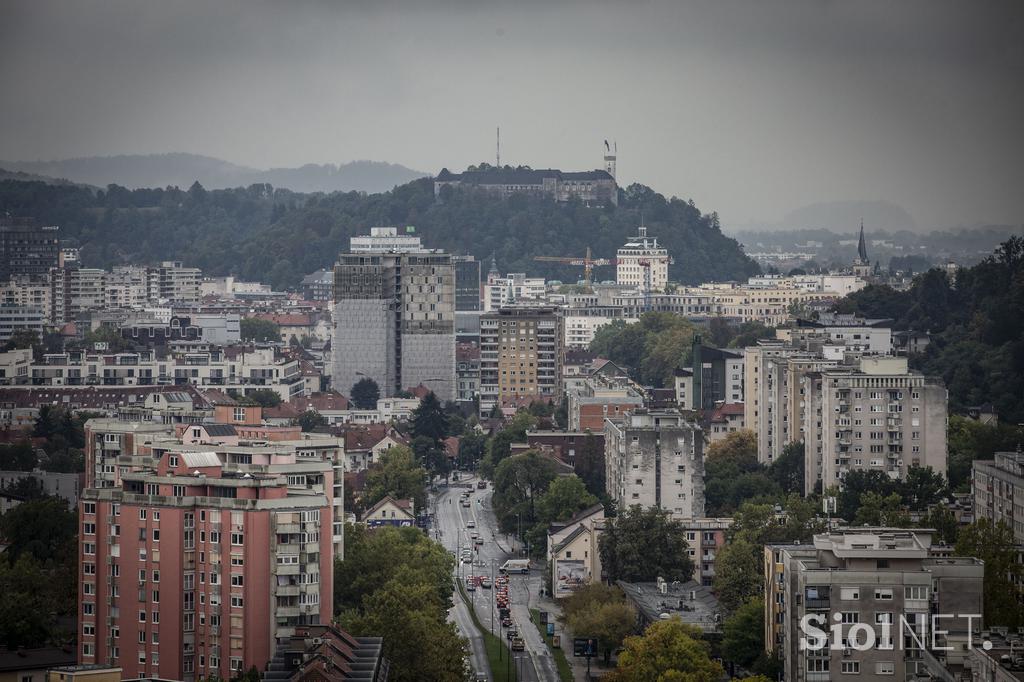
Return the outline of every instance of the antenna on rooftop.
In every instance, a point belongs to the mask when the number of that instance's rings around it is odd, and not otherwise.
[[[497,127],[496,132],[496,167],[499,168],[501,167],[500,158],[500,127]]]

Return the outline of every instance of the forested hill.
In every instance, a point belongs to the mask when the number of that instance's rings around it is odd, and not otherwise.
[[[174,258],[214,276],[229,274],[270,283],[276,288],[295,287],[305,274],[333,265],[338,253],[348,248],[349,238],[378,225],[414,226],[425,245],[488,260],[493,252],[502,272],[525,272],[576,282],[583,269],[531,261],[534,256],[582,256],[590,245],[595,257],[611,258],[629,236],[635,235],[642,213],[649,235],[658,237],[675,259],[669,277],[683,283],[744,278],[759,271],[757,264],[745,256],[736,241],[721,234],[716,214],[703,215],[692,202],[664,197],[638,184],[623,190],[619,207],[593,208],[536,197],[516,196],[503,200],[469,190],[455,190],[441,203],[434,198],[432,179],[423,178],[380,194],[345,193],[300,194],[263,185],[209,191],[196,184],[186,191],[177,188],[129,190],[113,185],[98,193],[83,187],[50,185],[40,182],[0,181],[0,212],[35,218],[61,227],[64,239],[77,239],[85,266],[102,267],[128,263],[147,264]],[[597,268],[598,279],[615,278],[612,267]]]
[[[885,286],[870,286],[843,299],[836,307],[841,312],[854,312],[873,318],[893,318],[897,328],[931,332],[931,343],[923,354],[911,356],[911,364],[928,374],[943,377],[949,391],[951,412],[964,412],[968,407],[991,403],[995,405],[1001,420],[1015,425],[1024,422],[1024,266],[1024,238],[1014,236],[999,247],[994,254],[976,266],[958,270],[954,279],[950,279],[943,270],[933,269],[917,277],[910,291],[900,292]]]

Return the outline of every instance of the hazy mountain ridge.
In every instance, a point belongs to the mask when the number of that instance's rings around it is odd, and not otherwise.
[[[371,193],[383,192],[429,174],[386,162],[360,160],[341,164],[307,164],[297,168],[272,168],[264,170],[241,166],[218,158],[186,153],[87,157],[49,161],[0,161],[0,168],[53,178],[67,178],[73,182],[103,187],[114,184],[132,189],[175,186],[186,189],[197,181],[208,189],[243,187],[259,183],[265,183],[299,192],[363,191]]]
[[[895,232],[904,231],[916,232],[920,229],[914,218],[904,207],[889,201],[846,200],[840,201],[818,202],[800,207],[789,212],[779,222],[757,221],[724,227],[725,231],[731,234],[765,231],[810,230],[824,229],[837,233],[847,233],[857,231],[862,220],[866,230]]]

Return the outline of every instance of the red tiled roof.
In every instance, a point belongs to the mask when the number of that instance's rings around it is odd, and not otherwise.
[[[457,457],[460,445],[460,438],[452,436],[443,440],[446,454],[450,457],[453,458]]]
[[[335,410],[348,410],[350,406],[350,402],[346,397],[339,393],[333,391],[329,392],[316,392],[309,396],[301,396],[297,397],[291,401],[303,411],[311,408],[318,411]]]
[[[721,422],[726,421],[729,416],[742,416],[744,413],[744,403],[724,403],[716,406],[713,411],[710,420],[712,422]]]

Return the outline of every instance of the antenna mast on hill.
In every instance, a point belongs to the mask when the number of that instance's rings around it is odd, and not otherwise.
[[[496,140],[496,167],[499,168],[501,167],[500,158],[500,127],[497,127]]]

